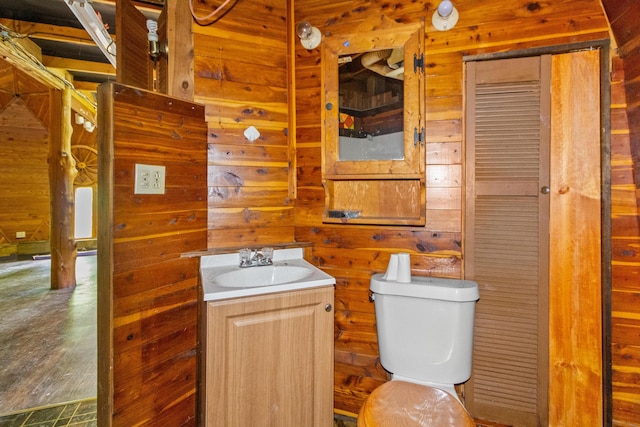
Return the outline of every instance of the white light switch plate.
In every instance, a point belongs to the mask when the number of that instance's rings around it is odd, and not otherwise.
[[[165,174],[166,170],[165,166],[150,165],[142,164],[135,164],[135,183],[134,194],[165,194]]]

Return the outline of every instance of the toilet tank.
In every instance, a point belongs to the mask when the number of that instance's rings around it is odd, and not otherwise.
[[[386,280],[381,273],[371,277],[370,288],[375,305],[376,322],[381,365],[393,375],[428,383],[458,384],[468,380],[471,374],[474,315],[476,302],[479,298],[478,284],[472,281],[429,277],[411,277],[411,281],[407,283]]]

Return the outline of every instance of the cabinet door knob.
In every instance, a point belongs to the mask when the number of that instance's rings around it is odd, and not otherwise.
[[[332,310],[332,305],[328,303],[328,304],[325,305],[325,311],[327,312],[331,312]]]
[[[548,186],[543,186],[540,191],[543,194],[549,194],[550,192],[550,187]]]

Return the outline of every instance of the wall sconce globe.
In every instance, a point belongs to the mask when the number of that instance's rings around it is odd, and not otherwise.
[[[432,17],[432,24],[437,30],[442,31],[447,31],[455,27],[458,21],[459,17],[459,13],[450,0],[444,0],[439,3],[437,10],[434,13]]]
[[[313,26],[307,21],[303,21],[298,23],[296,27],[296,33],[300,39],[302,46],[309,50],[317,48],[321,41],[322,37],[319,29]]]

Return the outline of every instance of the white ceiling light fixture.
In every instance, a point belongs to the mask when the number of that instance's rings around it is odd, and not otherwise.
[[[106,29],[105,25],[100,17],[95,11],[88,0],[69,0],[65,2],[88,33],[112,65],[116,68],[116,46],[111,36]]]
[[[319,46],[322,38],[319,28],[314,27],[307,21],[303,21],[298,23],[296,27],[296,32],[299,38],[301,43],[305,48],[309,50],[314,49]]]
[[[456,24],[458,20],[459,16],[457,9],[455,8],[450,0],[444,0],[439,3],[437,10],[434,13],[432,19],[432,23],[435,28],[440,31],[446,31],[452,29]]]

